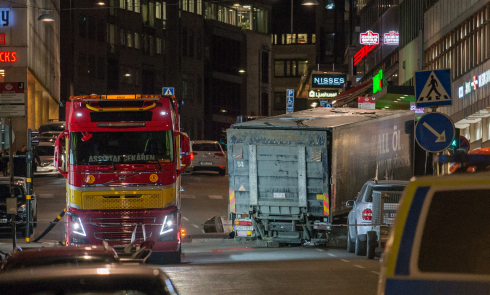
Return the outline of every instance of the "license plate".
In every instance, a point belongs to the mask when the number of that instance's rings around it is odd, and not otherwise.
[[[200,165],[211,165],[214,163],[210,162],[200,162]]]
[[[234,230],[238,230],[253,231],[253,226],[246,226],[238,225],[234,225]]]
[[[0,218],[0,223],[7,223],[7,219],[5,218],[1,219]]]

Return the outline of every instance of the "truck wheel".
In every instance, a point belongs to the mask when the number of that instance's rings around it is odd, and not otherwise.
[[[359,239],[359,235],[356,236],[355,247],[355,253],[359,256],[365,256],[366,254],[366,241],[364,241],[364,242]]]
[[[374,259],[375,255],[375,250],[377,242],[377,236],[375,231],[368,231],[367,234],[367,259]]]
[[[350,253],[354,253],[355,251],[355,241],[351,241],[353,240],[351,239],[349,230],[348,229],[347,238],[347,252]]]

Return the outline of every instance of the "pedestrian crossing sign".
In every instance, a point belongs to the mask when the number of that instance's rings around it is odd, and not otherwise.
[[[438,70],[420,71],[415,73],[415,88],[416,108],[425,107],[452,105],[451,88],[451,75],[449,69],[442,70]]]
[[[166,96],[170,96],[174,95],[174,88],[172,87],[163,87],[162,90],[162,95]]]

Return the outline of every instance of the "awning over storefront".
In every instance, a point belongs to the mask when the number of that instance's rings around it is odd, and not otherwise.
[[[369,81],[343,92],[336,97],[335,98],[336,102],[335,102],[334,106],[339,107],[343,106],[353,101],[358,99],[358,96],[361,96],[366,93],[372,93],[372,82],[370,79]]]

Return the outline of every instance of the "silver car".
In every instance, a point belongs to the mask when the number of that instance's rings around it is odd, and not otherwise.
[[[192,171],[217,171],[221,175],[225,175],[226,171],[227,160],[226,155],[218,141],[197,140],[191,142],[192,147],[192,151],[191,160]]]
[[[54,166],[54,144],[55,138],[46,138],[38,137],[39,141],[39,145],[35,146],[34,148],[39,156],[42,165],[38,165],[36,171],[34,171],[34,175],[61,175],[58,170]]]
[[[353,206],[352,210],[348,213],[348,223],[350,226],[348,227],[347,244],[347,250],[351,253],[355,252],[358,255],[367,255],[367,235],[368,231],[372,230],[373,220],[373,194],[377,192],[399,192],[400,195],[408,184],[408,181],[392,180],[382,180],[378,181],[370,180],[365,183],[358,195],[356,200],[347,201],[347,206]],[[396,209],[395,212],[390,212],[388,218],[394,219],[396,213]]]

